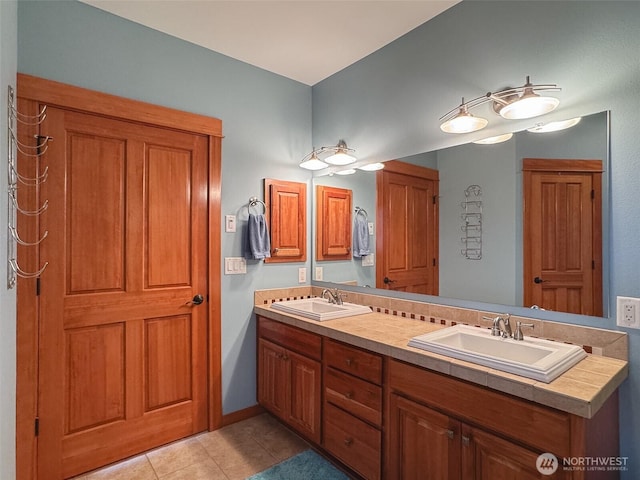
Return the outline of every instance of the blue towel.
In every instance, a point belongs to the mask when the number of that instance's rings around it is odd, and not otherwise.
[[[270,257],[270,241],[265,214],[249,214],[247,232],[248,242],[248,249],[247,253],[250,259],[251,258],[259,260]]]
[[[368,231],[367,218],[361,215],[356,215],[354,222],[353,247],[353,257],[362,257],[370,254],[369,245],[369,236]]]

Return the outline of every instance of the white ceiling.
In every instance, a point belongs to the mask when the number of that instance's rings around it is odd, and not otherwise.
[[[311,86],[384,46],[454,5],[461,0],[327,0],[323,1],[303,0],[270,1],[263,0],[80,0],[85,3],[138,23]]]

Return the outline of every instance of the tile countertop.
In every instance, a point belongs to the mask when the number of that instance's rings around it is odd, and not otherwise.
[[[254,305],[254,312],[259,315],[409,363],[481,385],[563,411],[591,419],[608,398],[628,376],[628,361],[594,355],[590,355],[550,383],[545,383],[407,346],[408,341],[415,336],[431,332],[445,327],[427,322],[379,313],[366,314],[320,322],[276,311],[265,305]]]

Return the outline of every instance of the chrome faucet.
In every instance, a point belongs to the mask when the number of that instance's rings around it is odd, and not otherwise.
[[[493,325],[491,329],[491,336],[500,336],[504,338],[509,338],[513,337],[510,321],[510,314],[506,314],[504,315],[499,315],[494,318],[486,317],[482,317],[493,321]],[[500,325],[502,321],[502,326]]]
[[[343,296],[345,295],[336,288],[333,292],[328,289],[324,289],[322,292],[321,298],[327,298],[329,303],[340,305],[344,304],[343,303]],[[327,296],[328,293],[328,298]]]
[[[524,340],[524,336],[522,332],[522,327],[529,327],[533,329],[535,327],[534,324],[530,323],[523,323],[517,320],[516,325],[516,330],[513,335],[514,340],[518,340],[520,341]]]

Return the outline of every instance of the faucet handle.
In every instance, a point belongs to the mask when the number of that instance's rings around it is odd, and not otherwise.
[[[492,321],[491,334],[493,336],[501,336],[502,332],[501,332],[499,324],[500,316],[493,317],[483,316],[482,318],[486,320]]]
[[[522,332],[522,327],[529,327],[533,329],[535,328],[535,325],[531,323],[525,323],[518,321],[516,323],[516,329],[514,334],[513,335],[514,340],[520,340],[518,341],[524,340],[524,336]]]

